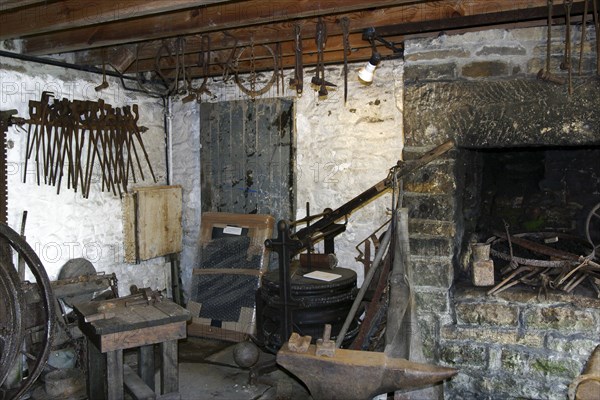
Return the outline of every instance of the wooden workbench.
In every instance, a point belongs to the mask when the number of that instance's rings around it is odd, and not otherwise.
[[[178,365],[177,356],[177,340],[186,337],[186,322],[190,317],[189,312],[171,301],[165,300],[153,303],[112,308],[107,312],[97,311],[104,302],[90,302],[74,305],[78,315],[79,327],[87,339],[87,390],[89,399],[123,400],[124,385],[135,399],[179,399]],[[160,345],[161,367],[161,396],[155,395],[154,368],[154,345]],[[138,369],[137,374],[123,363],[123,349],[138,348]]]

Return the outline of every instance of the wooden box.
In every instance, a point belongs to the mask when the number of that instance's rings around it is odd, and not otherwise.
[[[181,252],[182,248],[182,190],[180,186],[156,186],[152,187],[135,188],[123,197],[124,243],[124,257],[126,262],[133,263],[175,253]]]

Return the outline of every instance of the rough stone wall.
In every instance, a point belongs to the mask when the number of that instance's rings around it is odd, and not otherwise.
[[[459,368],[461,372],[447,384],[446,397],[465,399],[500,398],[565,399],[569,383],[582,371],[589,356],[598,343],[600,324],[600,300],[588,298],[578,298],[560,293],[552,293],[546,298],[531,292],[509,290],[492,298],[486,298],[484,289],[460,288],[455,294],[455,323],[440,326],[440,360],[443,364]]]
[[[540,70],[546,66],[546,27],[490,30],[457,35],[441,35],[433,39],[428,38],[409,40],[405,43],[405,82],[428,81],[452,81],[458,79],[468,80],[493,79],[503,79],[518,77],[535,77]],[[551,72],[563,78],[566,77],[566,71],[560,70],[559,66],[564,57],[565,25],[557,25],[552,28]],[[596,70],[595,35],[593,25],[588,24],[584,46],[584,55],[582,65],[582,73],[589,76],[590,72]],[[572,61],[574,68],[574,75],[577,75],[581,34],[580,26],[572,26]]]
[[[296,217],[305,217],[306,201],[310,202],[311,214],[319,213],[326,207],[335,209],[385,177],[389,169],[402,157],[402,61],[386,61],[377,69],[375,82],[367,87],[357,82],[356,73],[363,64],[350,64],[348,80],[348,102],[344,104],[342,66],[326,67],[326,79],[336,84],[337,88],[330,89],[327,99],[320,99],[309,83],[314,71],[308,68],[304,72],[304,94],[299,98],[287,85],[294,71],[285,70],[285,91],[274,86],[260,98],[295,97],[296,185]],[[182,264],[184,278],[189,279],[198,251],[197,240],[200,211],[199,194],[199,146],[197,141],[202,130],[199,126],[198,105],[181,105],[180,97],[173,100],[174,127],[173,132],[174,153],[180,161],[174,160],[174,184],[184,185],[184,228],[186,236]],[[385,210],[391,206],[391,197],[383,196],[350,215],[347,231],[336,239],[336,251],[340,266],[356,270],[361,282],[363,274],[362,265],[355,260],[357,254],[355,246],[389,218]],[[211,80],[208,85],[211,95],[203,97],[202,101],[250,100],[232,81]],[[177,162],[183,166],[184,170],[178,171]],[[184,282],[184,287],[188,287],[190,281]]]
[[[462,206],[466,163],[464,152],[455,151],[407,179],[405,199],[411,219],[411,258],[415,272],[419,319],[424,333],[425,354],[434,362],[459,368],[461,372],[445,386],[445,397],[453,399],[512,398],[564,399],[569,380],[580,373],[586,359],[598,341],[598,302],[580,303],[567,296],[556,296],[544,301],[517,291],[498,298],[489,298],[477,290],[456,290],[453,281],[464,232]],[[405,159],[413,158],[449,138],[454,138],[460,145],[471,147],[509,146],[511,141],[518,145],[538,143],[557,144],[553,139],[571,140],[570,144],[596,144],[599,136],[595,113],[581,116],[582,124],[535,125],[530,120],[543,121],[543,102],[535,102],[537,98],[562,98],[562,105],[584,101],[597,104],[597,78],[590,78],[596,67],[594,32],[589,30],[582,67],[585,76],[574,84],[587,94],[568,98],[567,87],[539,81],[534,77],[545,64],[546,28],[496,30],[452,36],[443,35],[433,38],[406,41],[404,80]],[[564,27],[553,27],[552,72],[566,77],[557,67],[563,58]],[[515,115],[506,103],[524,103],[519,123],[509,127],[508,121]],[[482,112],[482,91],[495,91],[486,112]],[[519,86],[525,87],[534,101],[526,102],[517,95]],[[579,42],[579,30],[574,28],[574,41]],[[558,118],[572,118],[573,110]],[[548,113],[556,112],[548,106]]]
[[[56,279],[61,266],[70,258],[84,257],[90,260],[98,271],[115,272],[119,281],[120,294],[128,294],[130,285],[160,289],[170,288],[169,279],[170,270],[162,257],[144,262],[138,265],[126,264],[123,260],[123,247],[122,210],[120,197],[102,191],[99,179],[92,187],[88,199],[82,198],[81,194],[68,190],[64,181],[58,196],[54,186],[36,185],[34,164],[29,162],[27,183],[23,183],[23,172],[27,132],[11,126],[8,133],[8,199],[9,225],[19,232],[23,210],[28,210],[26,229],[27,240],[40,257],[51,279]],[[63,98],[95,101],[100,98],[116,107],[138,103],[140,111],[139,125],[149,127],[148,131],[143,134],[144,142],[159,184],[165,184],[166,178],[163,113],[162,100],[123,89],[118,81],[108,78],[110,87],[99,94],[94,89],[101,81],[102,77],[98,75],[28,62],[1,57],[0,62],[0,106],[1,110],[18,109],[18,116],[29,118],[28,100],[40,100],[42,91],[52,91],[58,99]],[[151,179],[141,183],[138,177],[138,186],[154,185]],[[97,165],[95,172],[101,171]]]

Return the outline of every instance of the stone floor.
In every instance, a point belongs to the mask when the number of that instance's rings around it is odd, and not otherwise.
[[[269,400],[273,399],[308,400],[312,399],[302,384],[282,370],[277,370],[261,377],[258,383],[249,384],[249,370],[240,368],[233,359],[233,349],[235,344],[207,339],[190,338],[180,342],[179,349],[179,359],[180,391],[182,400],[205,400],[216,399],[239,400]],[[274,359],[274,355],[261,352],[259,362],[264,362]]]
[[[250,370],[239,367],[234,360],[233,351],[236,343],[190,337],[179,342],[179,379],[181,400],[209,400],[213,399],[240,400],[313,400],[303,384],[281,369],[276,370],[260,377],[254,385],[249,383]],[[44,389],[44,377],[42,376],[36,383],[31,395],[27,395],[24,399],[39,400],[86,400],[85,385],[83,376],[77,388],[66,388],[72,395],[65,397],[48,397]],[[124,362],[135,370],[137,366],[137,353],[133,351],[126,351],[124,355]],[[273,354],[260,352],[258,362],[263,363],[276,358]],[[160,393],[160,369],[156,364],[156,390]],[[131,396],[126,391],[124,400],[130,400]],[[0,393],[0,400],[4,399]]]

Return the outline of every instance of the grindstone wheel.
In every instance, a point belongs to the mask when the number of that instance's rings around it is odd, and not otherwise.
[[[20,235],[5,224],[0,224],[0,252],[2,256],[0,264],[0,385],[4,382],[15,364],[22,355],[26,356],[28,373],[26,379],[22,379],[18,387],[10,391],[8,399],[20,399],[31,387],[43,370],[50,352],[55,324],[54,297],[49,279],[40,260],[33,250]],[[29,333],[24,325],[26,315],[33,312],[24,313],[25,303],[25,297],[21,282],[11,260],[9,247],[16,251],[24,261],[34,278],[37,285],[40,302],[43,308],[44,321],[42,340],[37,347],[23,351],[25,338]]]

